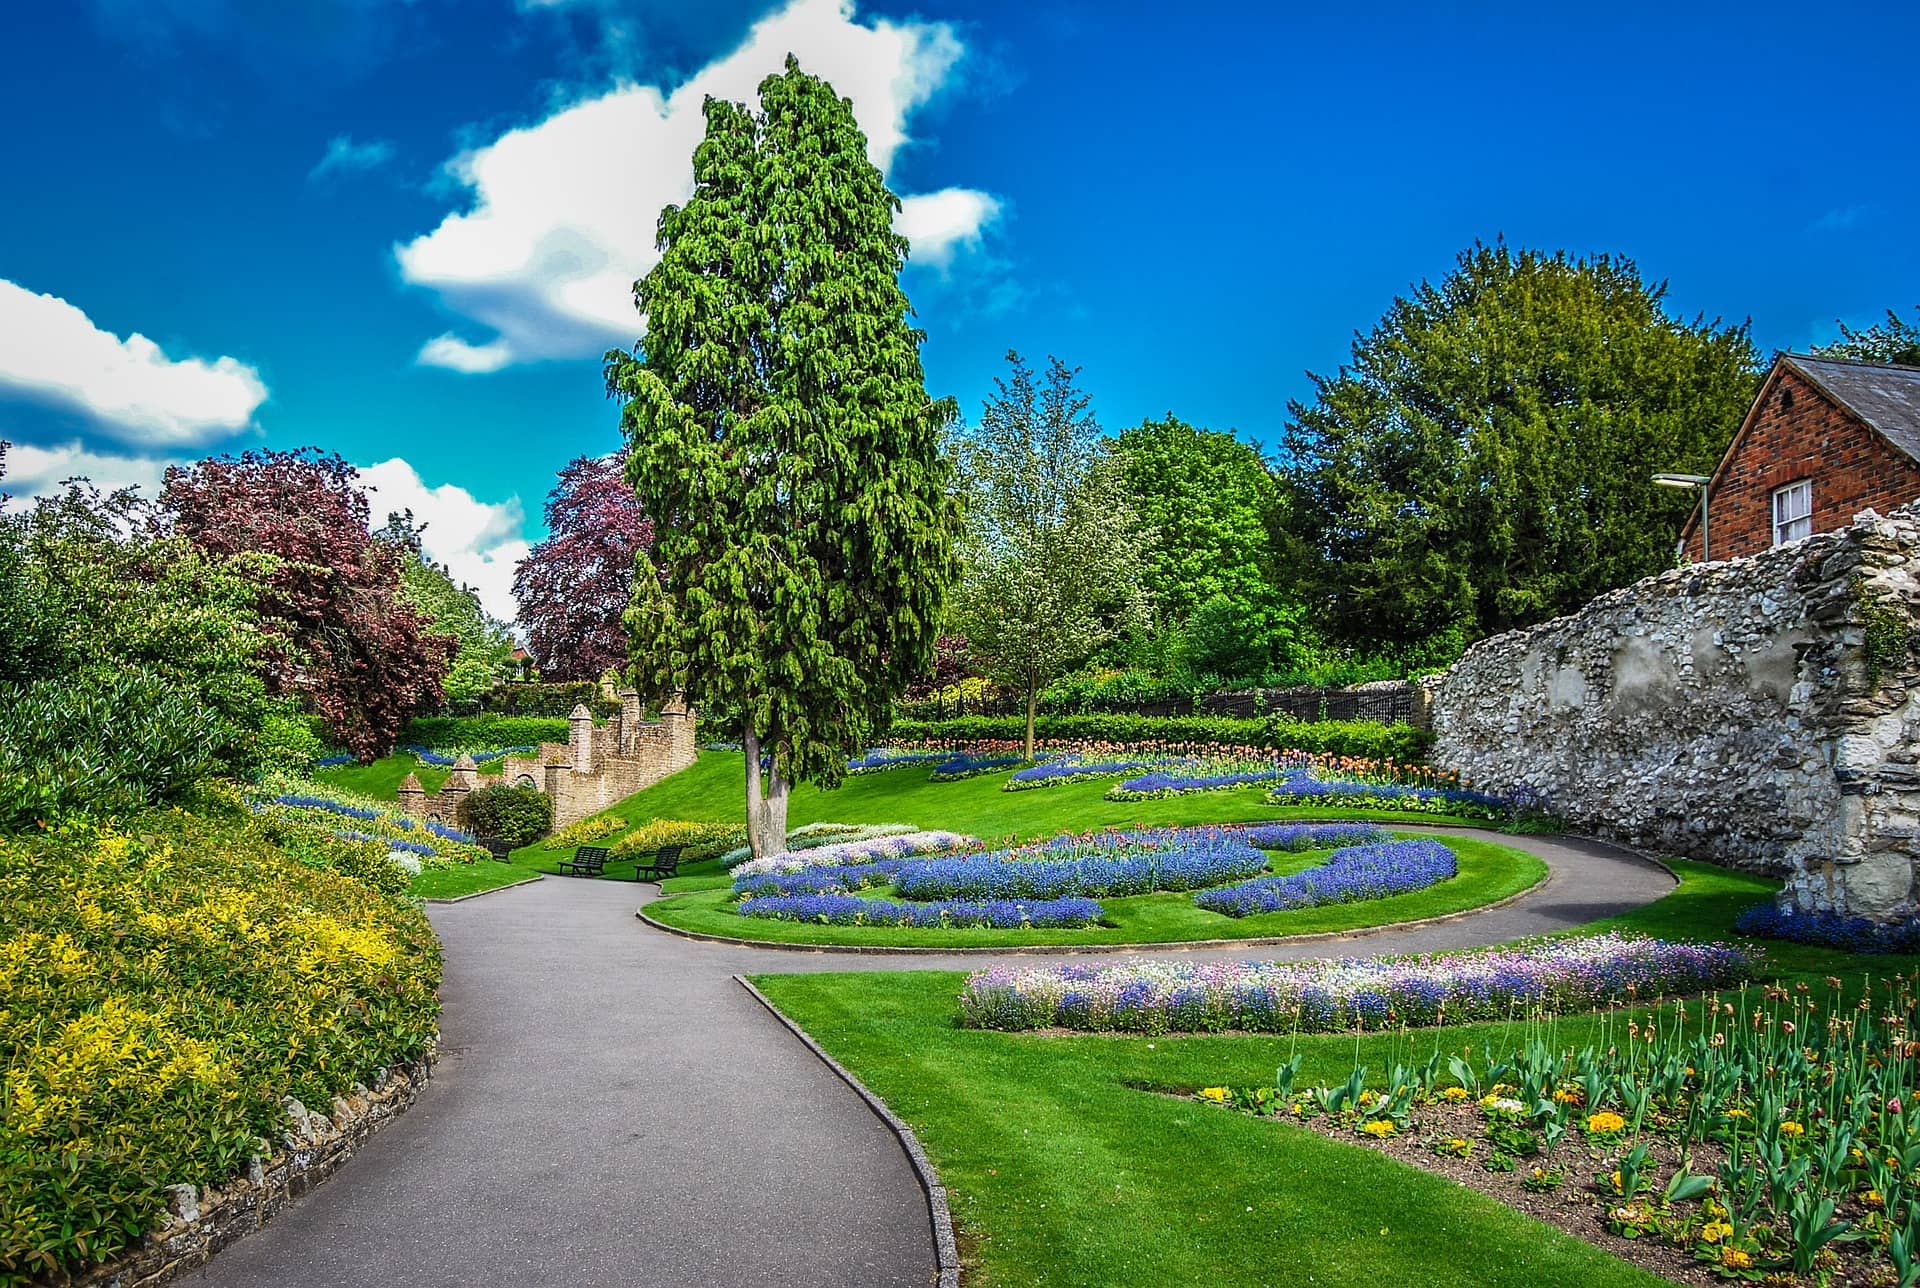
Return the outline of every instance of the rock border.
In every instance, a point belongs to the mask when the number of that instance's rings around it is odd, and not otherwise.
[[[142,1245],[114,1263],[94,1268],[71,1282],[81,1288],[149,1288],[205,1266],[221,1250],[265,1225],[278,1213],[328,1179],[371,1135],[413,1105],[432,1075],[432,1052],[419,1061],[377,1073],[372,1089],[356,1083],[347,1096],[335,1096],[329,1114],[311,1110],[290,1096],[283,1102],[291,1124],[282,1137],[282,1150],[266,1160],[252,1158],[247,1173],[224,1188],[199,1189],[187,1184],[167,1186],[168,1223],[148,1233]]]
[[[851,1072],[829,1054],[743,975],[734,975],[735,981],[812,1052],[826,1067],[851,1088],[898,1139],[918,1180],[926,1201],[936,1255],[937,1288],[960,1288],[960,1262],[946,1191],[913,1130]]]

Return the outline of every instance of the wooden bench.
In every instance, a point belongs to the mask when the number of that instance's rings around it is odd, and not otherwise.
[[[562,874],[576,876],[598,876],[602,874],[610,852],[604,847],[583,846],[577,848],[571,860],[561,860],[557,866]]]
[[[659,881],[676,875],[684,846],[677,844],[663,846],[649,863],[636,860],[635,881]]]

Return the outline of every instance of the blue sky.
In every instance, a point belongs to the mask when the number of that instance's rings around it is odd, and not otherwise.
[[[646,268],[658,205],[681,191],[703,89],[739,96],[791,48],[853,98],[916,244],[906,283],[926,330],[929,384],[975,414],[1008,346],[1080,364],[1102,422],[1114,430],[1161,412],[1273,442],[1286,408],[1410,282],[1440,274],[1474,238],[1628,256],[1669,284],[1675,312],[1751,320],[1762,348],[1801,348],[1920,300],[1920,178],[1909,144],[1920,9],[1659,6],[1543,15],[1543,5],[1380,8],[1364,17],[1235,5],[726,3],[496,0],[78,0],[68,5],[12,5],[0,17],[0,288],[0,436],[16,442],[10,489],[28,494],[75,470],[115,482],[152,480],[166,462],[252,446],[323,445],[370,469],[383,503],[410,505],[429,519],[429,545],[504,613],[512,563],[539,534],[539,504],[561,463],[618,445],[595,354],[638,337],[623,285]]]

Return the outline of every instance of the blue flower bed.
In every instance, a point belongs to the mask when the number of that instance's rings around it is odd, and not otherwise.
[[[1267,824],[1250,829],[1245,835],[1249,843],[1262,850],[1293,852],[1301,852],[1339,847],[1377,844],[1391,840],[1391,835],[1385,828],[1369,823],[1332,823],[1328,824]]]
[[[870,750],[847,762],[847,772],[851,775],[873,773],[916,764],[933,764],[947,759],[953,754],[945,751],[907,751],[881,748]]]
[[[1045,901],[990,900],[983,902],[949,901],[906,903],[829,893],[757,897],[736,906],[740,915],[813,924],[859,926],[894,926],[918,928],[981,927],[1000,929],[1045,928],[1078,928],[1097,924],[1101,915],[1100,904],[1089,898],[1067,898]]]
[[[315,763],[316,767],[322,768],[339,766],[355,762],[357,758],[352,753],[339,753],[319,758]]]
[[[408,744],[397,749],[412,754],[426,764],[448,768],[456,764],[460,754],[466,754],[478,763],[516,754],[530,753],[535,749],[531,746],[520,746],[462,753],[451,755],[415,744]]]
[[[1274,786],[1268,794],[1269,803],[1285,805],[1310,803],[1342,808],[1391,808],[1399,810],[1500,818],[1510,813],[1508,803],[1494,796],[1465,789],[1448,789],[1353,781],[1323,781],[1297,772]]]
[[[1235,917],[1327,904],[1372,900],[1419,890],[1457,875],[1457,860],[1452,851],[1435,840],[1417,839],[1347,847],[1334,852],[1326,862],[1302,872],[1279,877],[1267,877],[1196,894],[1195,904],[1204,909]]]
[[[935,765],[929,776],[929,781],[938,782],[953,781],[994,772],[1005,768],[1026,764],[1023,755],[976,755],[971,753],[961,752],[949,754]]]
[[[1032,789],[1129,773],[1146,768],[1153,762],[1137,759],[1109,761],[1082,761],[1067,757],[1028,766],[1014,771],[1004,789],[1010,791]]]
[[[827,893],[845,893],[885,884],[906,860],[893,859],[866,863],[811,867],[788,873],[763,873],[737,878],[733,884],[734,893],[744,897],[759,897]]]
[[[478,844],[476,837],[468,832],[458,828],[448,826],[433,820],[428,820],[425,824],[426,829],[434,835],[443,839],[468,844]]]
[[[1140,852],[1055,859],[1015,859],[1006,851],[905,863],[894,876],[894,891],[905,898],[919,900],[960,899],[1058,899],[1070,896],[1104,897],[1199,889],[1251,877],[1266,870],[1266,855],[1236,834],[1196,830],[1184,844]]]
[[[354,829],[332,829],[334,835],[350,840],[364,842],[377,842],[392,850],[403,851],[431,859],[439,859],[438,853],[432,846],[422,842],[389,838],[355,830]]]
[[[1248,785],[1279,780],[1288,771],[1278,768],[1217,773],[1195,773],[1172,769],[1156,770],[1121,783],[1109,791],[1108,799],[1129,801],[1189,793],[1222,790]]]
[[[1763,903],[1738,916],[1733,928],[1739,934],[1842,949],[1851,952],[1873,954],[1893,953],[1906,954],[1920,953],[1920,917],[1885,924],[1861,917],[1786,909],[1772,903]]]
[[[296,808],[316,809],[368,821],[379,820],[382,816],[381,811],[349,805],[324,797],[302,794],[288,793],[272,797],[275,803]]]

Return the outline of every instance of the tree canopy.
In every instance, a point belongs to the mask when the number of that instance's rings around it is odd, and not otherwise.
[[[1676,320],[1664,310],[1664,284],[1645,283],[1632,261],[1604,256],[1581,259],[1494,244],[1473,246],[1446,277],[1397,300],[1334,377],[1314,376],[1316,400],[1292,405],[1284,442],[1298,528],[1318,560],[1318,608],[1339,637],[1368,646],[1395,646],[1445,636],[1468,639],[1568,612],[1594,595],[1670,566],[1689,498],[1648,484],[1654,470],[1709,473],[1740,423],[1757,381],[1757,357],[1745,324]]]
[[[749,834],[756,854],[784,847],[786,790],[795,778],[832,785],[890,717],[891,703],[928,666],[954,564],[958,510],[940,440],[954,407],[927,395],[908,301],[897,280],[908,248],[891,224],[901,205],[870,161],[850,104],[792,60],[759,85],[759,109],[709,98],[690,200],[659,217],[660,261],[634,288],[647,324],[640,355],[608,354],[608,389],[621,400],[630,453],[628,477],[656,531],[625,618],[634,682],[652,698],[682,691],[694,706],[739,728],[746,755]]]
[[[1141,623],[1151,602],[1142,582],[1153,545],[1134,509],[1123,472],[1076,382],[1076,371],[1054,357],[1040,380],[1017,353],[1009,352],[1010,376],[999,378],[978,422],[959,441],[968,492],[965,573],[953,614],[982,672],[1026,697],[1026,755],[1033,755],[1035,705],[1039,690],[1130,624]]]
[[[653,544],[653,524],[627,480],[624,453],[577,458],[563,468],[545,503],[545,519],[549,533],[516,568],[514,591],[530,651],[549,678],[592,680],[627,661],[628,641],[622,618],[631,602],[637,559]]]
[[[1920,308],[1916,308],[1916,321],[1908,322],[1889,308],[1885,321],[1862,329],[1853,328],[1843,321],[1837,323],[1841,333],[1839,341],[1813,349],[1814,356],[1920,367]]]

